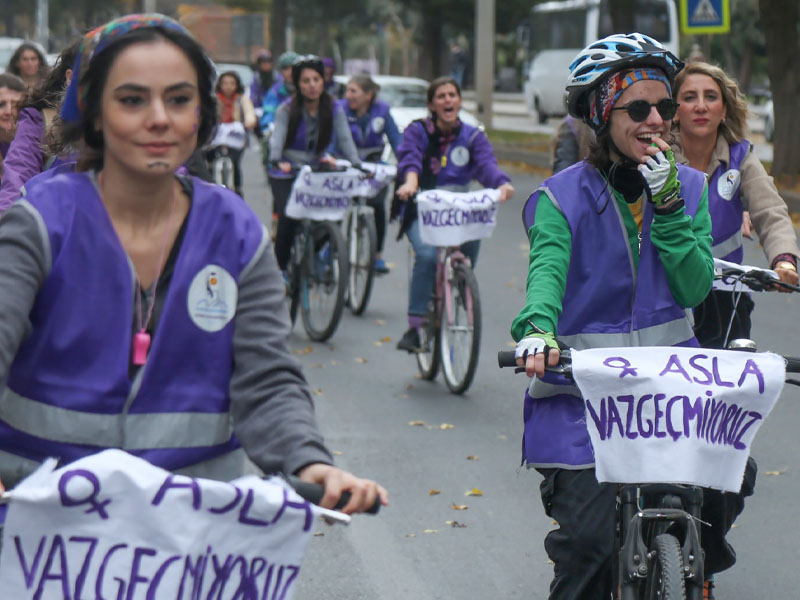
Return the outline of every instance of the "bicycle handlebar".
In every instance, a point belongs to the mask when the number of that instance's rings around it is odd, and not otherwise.
[[[777,286],[794,291],[800,291],[800,286],[793,285],[775,278],[769,272],[758,269],[746,270],[729,267],[721,270],[720,274],[714,278],[719,279],[731,277],[742,283],[752,290],[759,292],[766,290],[773,286]]]
[[[314,504],[319,504],[324,494],[325,490],[323,486],[319,484],[305,482],[293,475],[288,475],[286,478],[289,483],[301,497]],[[336,510],[340,510],[349,502],[351,495],[348,491],[344,491],[334,508]],[[381,506],[380,497],[376,497],[374,504],[365,512],[368,514],[378,514]]]

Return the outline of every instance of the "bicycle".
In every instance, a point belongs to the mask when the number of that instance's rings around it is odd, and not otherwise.
[[[348,249],[349,273],[347,296],[347,303],[354,315],[360,315],[364,313],[369,300],[375,276],[375,263],[377,251],[377,234],[373,207],[366,202],[384,190],[396,174],[396,166],[363,162],[360,170],[368,176],[364,178],[361,191],[348,208],[345,224]]]
[[[427,314],[420,336],[422,350],[416,353],[417,366],[423,379],[434,380],[441,366],[448,389],[454,394],[462,394],[470,387],[478,366],[482,319],[479,290],[470,259],[461,252],[460,244],[478,238],[467,233],[457,237],[458,244],[444,241],[431,231],[432,238],[425,239],[425,218],[420,214],[420,223],[424,241],[437,246],[437,262],[435,279]],[[482,198],[481,208],[476,209],[477,203],[470,202],[467,209],[447,209],[468,211],[470,215],[476,210],[483,213],[486,221],[490,221],[489,235],[494,224],[494,213],[497,207],[497,198],[493,195],[496,190],[481,190],[476,192],[461,194],[450,192],[444,192],[456,201],[466,198]],[[430,190],[417,195],[418,206],[421,199],[432,198],[434,203],[441,201],[442,190]],[[489,237],[485,234],[478,237]]]
[[[212,140],[208,145],[206,149],[207,154],[210,158],[210,169],[214,182],[231,190],[235,190],[234,177],[234,163],[229,153],[231,149],[238,150],[244,149],[247,143],[247,133],[242,123],[237,122],[219,124]]]
[[[289,311],[293,324],[300,309],[305,330],[313,341],[324,341],[330,338],[338,326],[344,306],[349,267],[343,238],[338,224],[350,202],[351,194],[346,191],[323,192],[329,196],[315,195],[314,190],[327,188],[326,180],[334,176],[351,181],[362,177],[361,173],[355,170],[318,168],[314,170],[307,166],[300,170],[287,205],[287,215],[300,221],[300,225],[294,237],[287,266]]]

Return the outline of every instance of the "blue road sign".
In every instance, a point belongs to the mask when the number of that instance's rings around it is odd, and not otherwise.
[[[681,0],[681,29],[684,34],[728,33],[730,29],[730,17],[729,0]]]

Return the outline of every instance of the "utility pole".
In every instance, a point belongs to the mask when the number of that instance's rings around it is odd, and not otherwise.
[[[495,33],[495,0],[476,0],[475,29],[476,48],[475,53],[475,68],[477,115],[487,129],[492,128],[492,117],[493,111],[492,100],[494,81]]]
[[[36,23],[36,39],[46,51],[49,50],[49,11],[48,0],[37,0]]]

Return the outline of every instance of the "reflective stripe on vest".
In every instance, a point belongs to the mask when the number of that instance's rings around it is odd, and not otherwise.
[[[103,414],[72,410],[54,406],[26,398],[6,388],[0,399],[0,419],[13,428],[30,435],[57,442],[102,447],[114,447],[126,449],[154,449],[187,448],[215,446],[229,441],[232,433],[230,413],[190,413]]]
[[[570,395],[579,398],[583,397],[576,385],[568,385],[548,383],[539,379],[535,379],[532,388],[529,392],[538,399],[544,399],[559,395]]]
[[[694,334],[688,318],[684,317],[657,325],[630,332],[606,333],[584,333],[558,336],[560,340],[568,346],[579,349],[594,348],[627,347],[654,346],[672,346],[684,342],[693,338]]]
[[[229,481],[245,474],[245,466],[248,462],[247,456],[243,449],[239,448],[221,456],[214,458],[183,468],[176,470],[173,472],[195,478],[201,478],[212,479],[222,481]],[[253,474],[259,473],[255,468],[252,471]]]
[[[728,256],[728,255],[742,247],[743,241],[743,235],[741,229],[738,229],[734,234],[712,246],[712,253],[714,257],[722,259]]]

